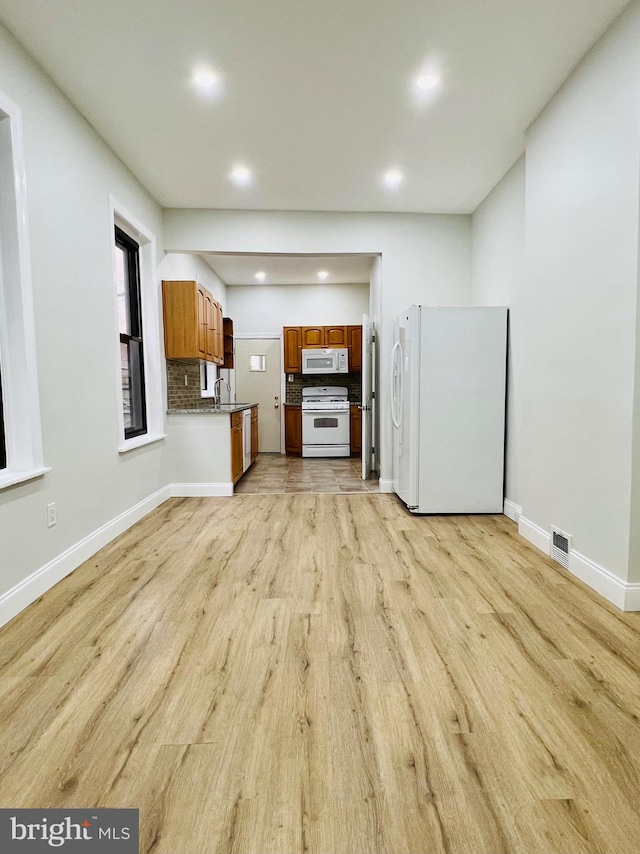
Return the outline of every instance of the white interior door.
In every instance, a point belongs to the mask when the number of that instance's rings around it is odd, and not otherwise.
[[[281,342],[279,338],[247,339],[235,338],[235,363],[236,401],[241,402],[259,403],[259,451],[279,453],[281,449],[280,409],[281,381]]]
[[[361,391],[362,399],[362,435],[361,439],[362,455],[362,479],[366,479],[371,474],[372,468],[373,429],[374,381],[374,353],[373,330],[370,318],[365,313],[362,323]]]

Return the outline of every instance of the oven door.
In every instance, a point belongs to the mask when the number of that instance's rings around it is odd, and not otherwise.
[[[323,446],[338,445],[349,445],[350,437],[350,415],[349,410],[328,410],[302,411],[302,445],[319,445]]]

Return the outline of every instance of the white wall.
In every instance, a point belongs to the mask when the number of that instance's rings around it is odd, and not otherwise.
[[[470,303],[470,216],[410,214],[360,214],[350,213],[229,211],[172,209],[165,211],[165,247],[172,252],[229,252],[334,254],[347,253],[381,254],[380,314],[378,320],[380,359],[381,480],[389,482],[392,476],[391,435],[388,394],[389,380],[389,356],[392,344],[393,322],[397,314],[413,303],[460,305]],[[377,306],[370,312],[375,318]]]
[[[222,305],[224,314],[228,317],[228,297],[227,286],[200,256],[189,254],[167,253],[158,271],[159,279],[196,281],[205,287],[214,298]]]
[[[22,109],[39,381],[45,464],[53,470],[42,478],[0,492],[0,595],[110,520],[160,489],[161,442],[120,456],[116,449],[120,443],[117,368],[118,345],[113,282],[113,231],[109,203],[109,193],[156,235],[158,247],[163,247],[161,209],[4,28],[0,27],[0,87]],[[57,526],[46,528],[46,504],[57,502]]]
[[[623,581],[628,578],[634,379],[637,341],[638,225],[640,167],[640,3],[633,3],[569,78],[527,133],[526,168],[526,289],[523,315],[524,349],[525,429],[523,437],[522,503],[524,515],[545,532],[553,523],[574,536],[574,550]]]
[[[228,288],[229,300],[229,312],[234,321],[234,333],[280,333],[283,326],[345,324],[355,325],[362,323],[362,315],[369,312],[369,284],[359,284],[256,286],[237,286]]]
[[[509,307],[509,326],[506,465],[505,472],[505,499],[520,507],[522,499],[520,477],[523,452],[522,438],[523,426],[523,310],[525,269],[524,262],[525,220],[525,160],[524,155],[511,169],[476,210],[472,217],[472,298],[475,305],[505,305]]]

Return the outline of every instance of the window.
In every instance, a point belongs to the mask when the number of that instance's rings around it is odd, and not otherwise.
[[[249,357],[249,372],[266,372],[266,354],[250,354]]]
[[[118,453],[125,454],[138,448],[164,439],[163,368],[158,272],[156,265],[156,241],[154,233],[110,194],[111,229],[104,235],[109,241],[113,262],[114,349],[113,354],[117,394],[115,435]]]
[[[120,228],[115,225],[115,264],[122,385],[122,397],[125,440],[147,433],[145,390],[144,357],[140,284],[140,272],[139,245]]]
[[[7,467],[6,440],[4,422],[3,400],[2,383],[2,375],[0,369],[0,470],[5,470]]]
[[[0,489],[44,475],[48,471],[43,462],[36,355],[36,349],[29,247],[28,216],[20,108],[0,91]]]

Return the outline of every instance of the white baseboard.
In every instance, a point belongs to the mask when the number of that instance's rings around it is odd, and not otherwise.
[[[516,522],[518,522],[522,514],[522,507],[521,507],[508,499],[504,500],[503,512],[506,516]]]
[[[210,483],[173,483],[170,485],[171,497],[216,497],[233,496],[234,492],[234,487],[232,482],[212,482]]]
[[[640,611],[640,584],[636,583],[631,584],[626,584],[625,599],[623,610],[626,611]]]
[[[627,587],[630,586],[601,566],[590,560],[585,556],[575,551],[571,550],[569,557],[569,571],[578,578],[620,609],[625,610]]]
[[[379,489],[380,493],[393,493],[393,480],[385,479],[379,479]]]
[[[569,556],[569,572],[623,611],[640,611],[640,584],[630,584],[623,581],[605,568],[599,565],[577,551],[571,550]],[[518,522],[518,533],[546,555],[550,556],[551,544],[551,535],[529,520],[520,515]]]
[[[20,582],[0,597],[0,626],[4,625],[24,609],[102,548],[172,496],[170,487],[166,486],[99,528]]]
[[[531,521],[520,515],[518,522],[518,533],[546,555],[549,556],[550,552],[551,536],[541,528]]]

